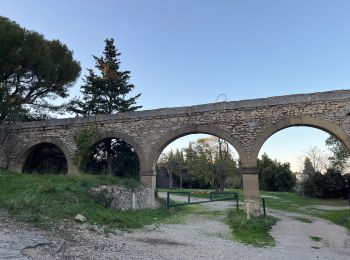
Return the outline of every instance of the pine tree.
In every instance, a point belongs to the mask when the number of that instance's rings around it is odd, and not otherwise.
[[[105,39],[105,47],[102,57],[93,56],[96,62],[95,68],[99,70],[100,75],[95,74],[93,69],[88,69],[88,74],[84,80],[85,84],[80,88],[83,95],[82,100],[78,98],[73,99],[67,106],[68,110],[79,115],[86,116],[101,114],[114,114],[120,112],[134,111],[142,107],[135,104],[141,93],[129,98],[129,93],[134,89],[134,85],[129,82],[130,76],[130,71],[121,71],[120,66],[121,63],[119,57],[121,54],[114,45],[114,39]],[[98,146],[98,154],[105,154],[106,168],[107,173],[112,176],[113,172],[120,172],[120,169],[111,169],[116,163],[112,161],[121,150],[125,151],[126,145],[132,151],[132,147],[120,139],[112,138],[103,139],[103,144]],[[136,156],[129,156],[135,161]],[[90,158],[95,157],[90,154]],[[94,146],[95,151],[97,146]]]
[[[63,107],[50,101],[58,98],[67,98],[69,89],[74,84],[80,73],[81,69],[79,62],[73,59],[73,52],[64,44],[57,40],[47,40],[39,33],[23,28],[15,22],[5,17],[0,16],[0,122],[29,121],[46,119],[50,117],[49,112],[58,112]]]
[[[142,94],[127,98],[127,95],[133,90],[134,86],[133,84],[129,83],[130,75],[130,71],[121,71],[119,56],[121,55],[115,46],[113,39],[105,39],[105,48],[102,56],[100,57],[93,56],[96,62],[95,67],[100,71],[100,75],[96,75],[93,69],[88,70],[89,73],[84,80],[85,84],[80,88],[83,96],[81,101],[78,97],[72,100],[68,107],[70,111],[84,116],[102,114],[112,114],[120,112],[134,111],[142,107],[140,106],[135,106],[137,98]]]

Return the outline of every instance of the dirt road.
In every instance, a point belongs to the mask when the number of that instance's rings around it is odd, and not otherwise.
[[[102,230],[83,225],[64,226],[58,233],[44,232],[24,224],[20,224],[4,213],[0,214],[0,259],[55,259],[270,259],[350,259],[350,236],[348,230],[324,220],[305,215],[295,214],[277,211],[269,212],[281,219],[273,228],[271,232],[277,243],[275,247],[257,248],[239,243],[230,239],[231,234],[228,226],[223,223],[226,210],[235,204],[231,202],[215,202],[202,205],[209,211],[222,211],[222,214],[211,214],[189,215],[182,224],[167,224],[156,226],[149,226],[143,229],[130,232],[117,231],[111,234],[106,234]],[[312,223],[306,223],[296,219],[300,217],[309,219]]]

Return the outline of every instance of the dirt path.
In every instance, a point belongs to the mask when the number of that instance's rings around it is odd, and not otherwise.
[[[323,220],[304,215],[275,211],[270,212],[281,219],[273,228],[271,233],[278,243],[275,247],[263,248],[255,248],[230,240],[230,228],[222,222],[225,216],[225,211],[235,204],[231,202],[215,202],[202,205],[208,210],[210,214],[189,215],[184,223],[153,226],[131,232],[125,232],[117,231],[112,234],[106,234],[101,230],[82,225],[66,226],[56,233],[43,232],[26,225],[18,226],[17,222],[0,213],[0,238],[4,236],[6,241],[12,241],[13,257],[8,259],[155,259],[299,259],[350,259],[350,239],[349,232],[344,228]],[[19,234],[26,234],[28,241],[36,241],[32,247],[23,250],[23,240],[19,239]],[[313,223],[305,223],[295,218],[298,217],[308,218]],[[0,247],[8,250],[7,244],[0,242]],[[320,241],[315,241],[310,237],[319,237]],[[6,233],[2,232],[6,227],[10,230]],[[42,245],[38,244],[38,240],[44,242]],[[180,200],[186,198],[180,197],[175,200]],[[210,211],[217,211],[211,215]],[[222,213],[216,214],[219,209]],[[49,245],[44,244],[49,241]]]
[[[0,211],[0,259],[16,259],[20,260],[29,259],[23,255],[23,250],[36,247],[41,246],[49,245],[49,242],[46,238],[45,233],[39,230],[33,228],[29,228],[28,225],[23,224],[12,220],[4,211]]]

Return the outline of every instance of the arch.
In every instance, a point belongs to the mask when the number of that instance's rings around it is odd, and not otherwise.
[[[295,126],[306,126],[316,128],[324,131],[338,138],[350,152],[350,138],[341,127],[337,124],[333,122],[327,120],[309,117],[293,117],[291,118],[287,118],[265,128],[260,134],[256,140],[253,147],[252,154],[252,159],[255,160],[255,164],[259,153],[263,145],[267,140],[270,137],[275,133],[284,129]]]
[[[226,131],[218,127],[206,125],[198,125],[196,126],[190,126],[177,129],[174,131],[166,133],[152,148],[150,157],[149,157],[152,169],[153,175],[155,175],[156,164],[159,157],[164,148],[173,141],[177,139],[186,135],[193,134],[199,134],[197,133],[205,134],[209,134],[223,139],[232,145],[236,150],[241,160],[245,160],[246,156],[246,153],[242,145]]]
[[[76,167],[75,167],[71,158],[70,153],[68,149],[64,143],[58,138],[54,137],[42,137],[40,138],[32,141],[26,145],[18,155],[14,161],[13,165],[12,170],[16,172],[23,172],[23,167],[29,155],[37,145],[44,143],[47,143],[52,144],[58,147],[63,153],[66,159],[67,163],[68,170],[67,174],[71,174],[76,173]]]
[[[120,139],[124,141],[128,144],[133,147],[138,157],[140,165],[140,171],[145,163],[143,150],[142,149],[140,145],[130,136],[126,134],[118,132],[119,131],[105,131],[103,132],[97,136],[92,140],[93,142],[92,146],[99,142],[100,141],[107,138],[113,138]]]

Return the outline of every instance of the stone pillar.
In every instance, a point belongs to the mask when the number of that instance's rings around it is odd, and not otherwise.
[[[140,180],[142,184],[150,187],[154,189],[156,188],[156,176],[154,175],[145,176],[147,175],[141,175],[140,178]]]
[[[68,159],[67,161],[68,167],[67,171],[67,175],[78,175],[80,174],[79,169],[72,161],[71,159],[68,163]]]
[[[249,212],[250,215],[259,215],[260,213],[260,199],[259,188],[258,171],[257,167],[242,167],[243,191],[244,189],[244,210],[245,212]]]
[[[18,173],[22,173],[22,168],[23,168],[22,164],[18,163],[14,164],[10,164],[8,168],[10,171]]]
[[[156,206],[155,196],[156,186],[156,175],[155,175],[153,170],[142,170],[141,168],[140,173],[140,180],[143,185],[147,186],[152,189],[151,190],[148,194],[151,208]]]
[[[150,187],[154,189],[156,188],[156,175],[155,175],[153,170],[142,170],[141,168],[140,173],[140,180],[142,184]]]

